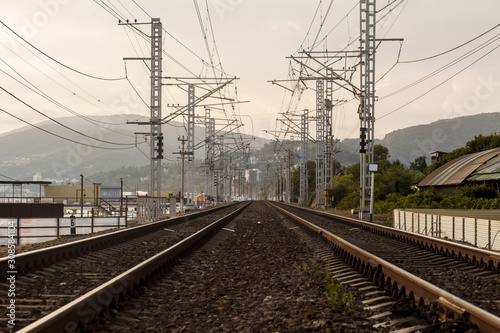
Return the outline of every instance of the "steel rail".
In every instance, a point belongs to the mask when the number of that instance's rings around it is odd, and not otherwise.
[[[118,304],[127,295],[136,290],[147,281],[153,279],[170,267],[181,257],[191,252],[206,241],[226,224],[240,214],[250,203],[250,201],[235,211],[214,222],[192,235],[132,268],[57,310],[22,329],[18,332],[26,333],[41,332],[72,332],[83,331],[86,325],[91,324],[99,314],[110,306]]]
[[[366,230],[410,244],[418,246],[456,259],[461,258],[466,262],[473,264],[479,267],[485,268],[496,272],[500,272],[500,253],[463,244],[443,239],[432,237],[398,229],[339,215],[313,209],[288,205],[289,206],[309,213],[328,218],[335,218]],[[279,203],[283,205],[288,204]]]
[[[15,259],[16,269],[19,274],[26,270],[33,269],[36,267],[42,267],[65,258],[73,257],[79,254],[103,248],[145,235],[167,227],[176,225],[192,219],[204,216],[219,210],[239,204],[227,205],[205,210],[192,214],[177,217],[128,228],[72,242],[57,245],[32,251],[16,254]],[[0,258],[0,278],[3,278],[7,271],[7,264],[10,257]]]
[[[373,255],[368,252],[357,247],[306,220],[299,217],[274,204],[270,204],[289,218],[301,224],[306,228],[325,239],[336,252],[341,252],[344,257],[348,257],[350,263],[364,274],[368,273],[372,282],[388,287],[395,286],[399,291],[399,295],[408,293],[412,293],[414,298],[428,304],[432,302],[437,302],[446,310],[453,313],[459,318],[463,318],[477,325],[480,332],[496,332],[500,326],[500,318],[465,301],[407,272],[384,260]]]

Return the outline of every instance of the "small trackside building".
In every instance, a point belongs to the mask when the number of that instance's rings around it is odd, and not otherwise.
[[[449,194],[454,193],[458,187],[466,184],[477,183],[486,183],[490,184],[498,191],[500,191],[500,147],[484,151],[468,154],[457,158],[445,164],[437,169],[421,181],[417,186],[421,188],[433,187],[439,192]]]

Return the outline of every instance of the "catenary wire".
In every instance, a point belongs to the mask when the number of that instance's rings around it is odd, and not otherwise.
[[[104,122],[95,120],[89,117],[83,115],[73,110],[59,102],[34,85],[28,80],[14,69],[2,59],[0,59],[3,63],[24,80],[28,83],[25,84],[2,69],[0,71],[28,89],[32,91],[40,96],[45,99],[66,111],[98,127],[100,127],[112,132],[125,136],[132,137],[134,136],[121,132],[117,131],[107,126],[100,125],[103,123],[109,125],[109,123]],[[30,86],[26,85],[29,84]]]
[[[37,51],[46,57],[60,65],[72,71],[84,76],[95,79],[99,80],[110,81],[116,81],[125,79],[125,77],[115,78],[108,78],[100,77],[88,74],[75,69],[63,63],[52,57],[43,51],[32,44],[12,29],[8,26],[2,21],[0,21],[0,23],[4,26],[20,39]]]
[[[411,60],[399,61],[399,63],[414,63],[428,60],[436,58],[446,54],[454,51],[462,47],[467,45],[483,36],[499,27],[500,25],[500,24],[498,24],[477,36],[461,44],[446,51],[427,57],[419,59]]]
[[[378,118],[378,120],[379,120],[388,116],[400,110],[434,90],[464,71],[473,65],[478,62],[491,53],[500,47],[500,45],[497,45],[497,46],[468,65],[454,74],[438,84],[420,95],[410,101],[399,107],[390,112],[389,112]]]
[[[40,111],[26,102],[15,95],[0,85],[0,89],[15,99],[29,108],[50,120],[55,123],[71,131],[83,136],[91,139],[97,141],[109,144],[123,146],[133,146],[136,144],[120,143],[112,142],[105,140],[99,139],[86,134],[71,128],[71,127],[65,125],[53,118]]]
[[[0,42],[5,48],[35,70],[65,90],[81,99],[86,102],[106,112],[110,113],[109,111],[101,106],[96,104],[71,90],[66,86],[58,82],[51,76],[44,72],[38,67],[34,65],[31,61],[26,60],[8,47],[4,43]],[[20,44],[30,52],[36,57],[37,57],[49,67],[85,94],[96,100],[101,104],[105,105],[112,110],[117,111],[108,105],[104,103],[99,99],[93,96],[88,92],[79,86],[73,81],[64,75],[59,71],[46,62],[36,54],[32,50],[28,48],[23,44]],[[115,125],[122,124],[124,123],[114,123],[98,121],[101,123],[111,125]],[[1,30],[3,28],[0,26]]]
[[[79,145],[85,146],[98,149],[111,150],[122,150],[134,148],[136,146],[130,147],[123,147],[119,148],[115,147],[111,148],[112,147],[105,147],[88,144],[76,141],[69,138],[64,137],[60,135],[47,130],[41,127],[31,123],[7,111],[2,108],[0,108],[0,112],[1,111],[14,118],[28,125],[38,129],[42,131],[51,135],[70,142],[75,143]]]

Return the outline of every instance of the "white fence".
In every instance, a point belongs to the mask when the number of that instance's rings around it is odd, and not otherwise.
[[[452,216],[448,216],[423,212],[417,212],[398,209],[394,211],[394,228],[439,238],[446,238],[451,240],[464,242],[478,247],[493,250],[500,251],[500,221],[496,220],[467,217]]]
[[[166,197],[160,197],[138,196],[137,199],[137,220],[139,224],[146,223],[168,218],[167,214],[168,210],[167,209],[169,205]]]
[[[71,234],[71,217],[65,217],[63,218],[20,218],[0,219],[0,245],[7,245],[8,237],[9,234],[14,234],[13,238],[17,240],[17,244],[21,244],[41,242],[55,239],[61,236]],[[109,229],[126,227],[126,217],[75,217],[76,234],[87,234]]]

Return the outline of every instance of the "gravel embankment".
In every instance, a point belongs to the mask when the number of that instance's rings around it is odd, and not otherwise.
[[[313,251],[292,231],[282,225],[282,219],[263,202],[255,202],[233,222],[227,226],[235,232],[228,231],[218,245],[208,245],[185,260],[156,282],[144,286],[137,297],[103,315],[91,330],[95,332],[294,332],[373,332],[358,302],[354,302],[355,312],[349,312],[347,308],[333,310],[326,298],[325,279],[318,275],[320,264],[314,260]]]

